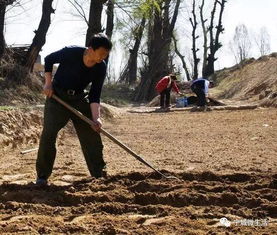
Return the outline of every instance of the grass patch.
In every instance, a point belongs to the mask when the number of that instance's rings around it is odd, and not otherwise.
[[[15,109],[15,107],[11,106],[0,106],[0,111],[3,111]]]

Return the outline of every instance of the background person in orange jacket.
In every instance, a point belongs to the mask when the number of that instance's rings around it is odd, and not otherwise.
[[[181,94],[176,84],[177,77],[173,74],[169,74],[169,75],[162,78],[157,84],[155,88],[156,88],[157,92],[161,93],[160,94],[160,109],[163,110],[169,110],[170,108],[170,93],[172,88],[176,93]]]

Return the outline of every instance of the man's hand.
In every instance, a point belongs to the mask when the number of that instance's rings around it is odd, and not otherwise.
[[[95,124],[91,126],[96,132],[100,132],[102,126],[102,122],[100,118],[100,104],[98,103],[91,103],[90,106],[92,114],[92,119]]]
[[[95,123],[91,126],[93,130],[99,133],[101,129],[102,125],[102,122],[100,118],[99,117],[96,121],[92,121]]]
[[[47,97],[51,97],[53,94],[53,88],[51,83],[49,84],[45,84],[43,88],[43,92]]]
[[[52,73],[50,72],[45,72],[45,84],[43,88],[43,92],[47,97],[51,97],[53,94],[52,79]]]

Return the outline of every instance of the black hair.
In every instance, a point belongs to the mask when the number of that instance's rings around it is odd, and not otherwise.
[[[112,42],[110,40],[106,35],[102,33],[98,33],[98,34],[93,35],[88,44],[88,47],[90,47],[94,49],[95,50],[101,47],[102,47],[108,50],[111,50],[112,46]]]
[[[172,78],[170,79],[176,80],[177,80],[177,79],[176,75],[172,74],[168,75]]]

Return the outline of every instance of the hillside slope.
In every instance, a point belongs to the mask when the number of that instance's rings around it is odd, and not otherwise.
[[[277,52],[267,56],[260,57],[258,60],[250,59],[230,68],[226,68],[217,72],[215,76],[217,87],[213,89],[213,94],[218,98],[223,99],[227,99],[242,100],[248,102],[254,102],[259,104],[262,106],[270,106],[277,107]]]

